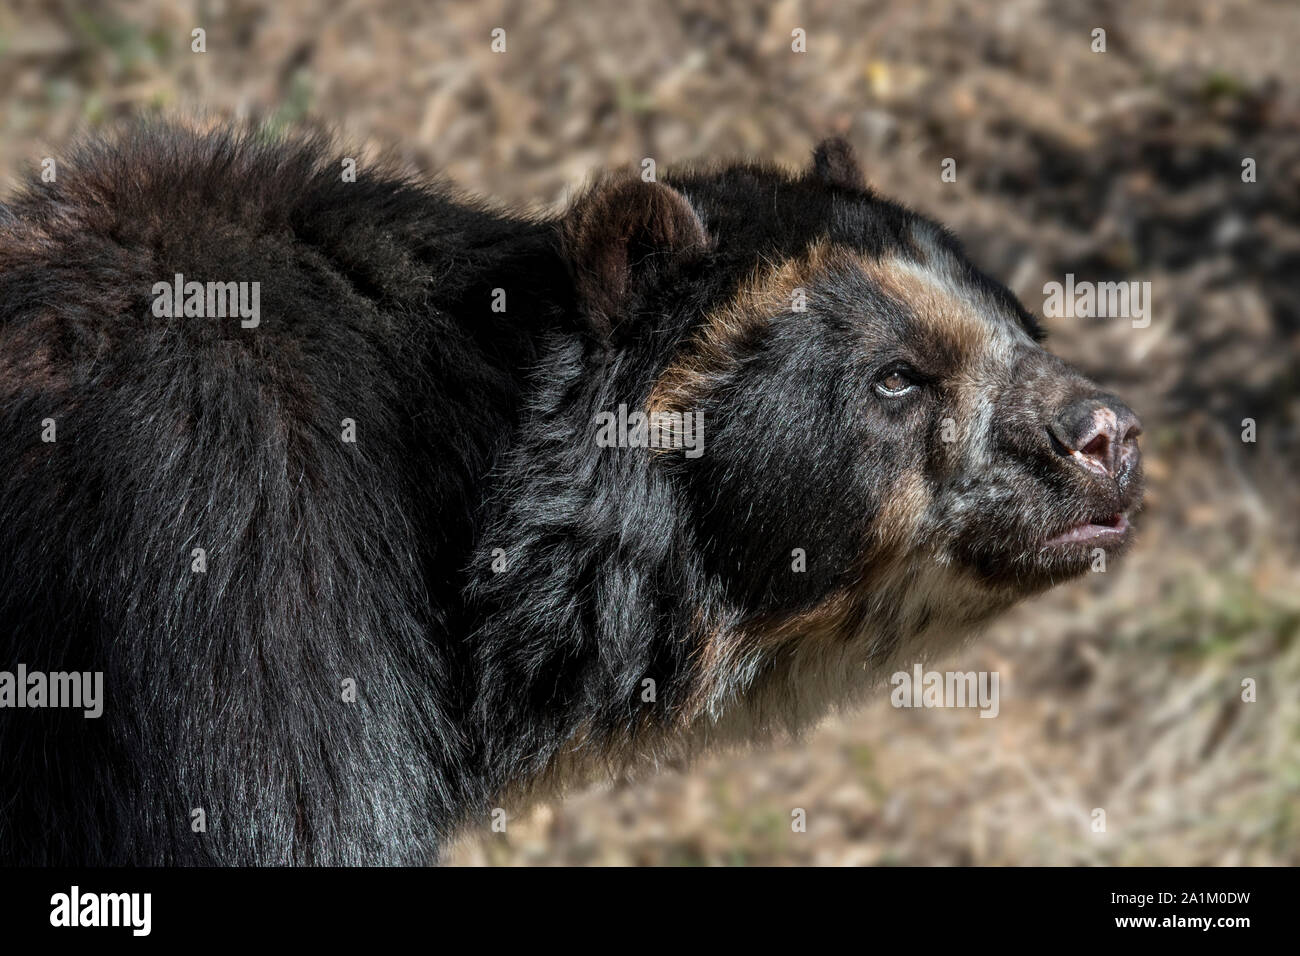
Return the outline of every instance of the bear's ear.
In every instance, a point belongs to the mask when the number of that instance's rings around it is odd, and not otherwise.
[[[707,249],[708,239],[700,219],[684,196],[669,186],[630,175],[603,179],[592,186],[572,204],[561,220],[563,252],[574,280],[579,303],[593,331],[606,343],[635,306],[635,299],[665,273]]]
[[[847,140],[840,137],[830,137],[818,144],[813,153],[812,175],[827,184],[847,189],[862,190],[866,188],[864,176],[852,147]]]

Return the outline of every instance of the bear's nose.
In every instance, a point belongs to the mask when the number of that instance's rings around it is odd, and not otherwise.
[[[1096,395],[1072,403],[1058,413],[1049,425],[1050,431],[1075,461],[1086,470],[1113,478],[1136,465],[1140,455],[1136,439],[1141,433],[1141,425],[1135,413],[1119,399],[1109,395]]]

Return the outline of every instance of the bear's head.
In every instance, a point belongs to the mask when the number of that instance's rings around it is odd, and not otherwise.
[[[819,146],[809,169],[795,175],[757,164],[667,172],[658,183],[634,177],[605,179],[576,201],[562,222],[564,243],[595,350],[615,365],[632,355],[641,373],[626,397],[648,421],[652,456],[686,505],[699,564],[725,595],[733,616],[699,657],[715,672],[700,681],[710,710],[741,696],[760,672],[800,670],[825,684],[859,683],[829,675],[915,659],[1026,596],[1093,569],[1100,569],[1130,541],[1130,518],[1141,502],[1140,424],[1129,406],[1044,349],[1041,328],[1009,290],[974,267],[951,235],[931,221],[872,193],[846,143],[832,140]],[[829,697],[850,688],[826,686]]]

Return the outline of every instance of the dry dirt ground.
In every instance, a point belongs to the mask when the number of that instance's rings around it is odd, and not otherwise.
[[[332,123],[370,150],[392,153],[418,171],[441,171],[466,188],[539,209],[559,201],[597,165],[751,155],[799,165],[819,136],[838,131],[855,142],[874,186],[942,219],[1037,312],[1046,281],[1122,279],[1152,283],[1152,322],[1048,318],[1052,347],[1127,397],[1144,418],[1150,492],[1138,546],[1127,561],[1023,607],[942,668],[999,671],[1002,711],[990,721],[969,710],[893,710],[886,701],[839,715],[803,740],[579,793],[510,822],[505,834],[474,830],[451,853],[451,863],[824,864],[1271,864],[1300,862],[1300,378],[1300,106],[1294,50],[1300,39],[1300,7],[1290,0],[1142,3],[949,2],[605,3],[226,2],[101,4],[13,0],[0,9],[0,194],[79,130],[147,110],[241,118],[279,128],[310,118]],[[190,52],[193,28],[207,30],[207,54]],[[491,52],[491,30],[506,29],[506,53]],[[1258,441],[1242,441],[1242,419],[1255,419]],[[806,53],[791,51],[794,29],[806,30]],[[940,179],[944,159],[956,160],[956,182]],[[1245,678],[1257,682],[1256,702],[1241,701]],[[1255,160],[1256,182],[1241,181],[1244,158]],[[806,811],[806,833],[791,829],[794,810]],[[1091,49],[1097,27],[1106,30],[1106,52]],[[1094,809],[1105,810],[1106,832],[1093,831]]]

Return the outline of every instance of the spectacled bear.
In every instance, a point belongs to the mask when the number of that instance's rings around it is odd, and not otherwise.
[[[554,217],[519,215],[377,165],[357,169],[322,135],[281,138],[146,123],[83,146],[59,164],[56,182],[31,181],[0,212],[0,669],[103,674],[102,716],[43,705],[27,679],[0,708],[0,861],[30,864],[396,864],[432,862],[451,833],[568,782],[801,728],[869,691],[889,668],[935,655],[1003,609],[1123,549],[1141,493],[1137,418],[1125,404],[1043,349],[1038,324],[1005,287],[978,271],[943,227],[871,191],[847,143],[828,140],[798,173],[752,162],[678,169],[651,183],[633,175],[602,174]]]

